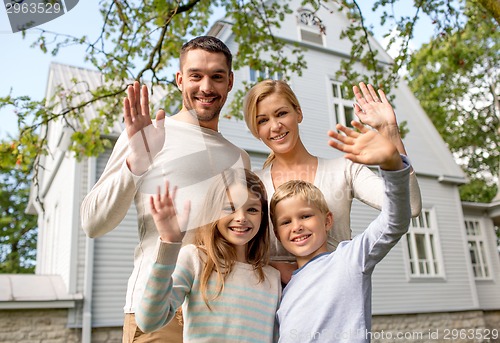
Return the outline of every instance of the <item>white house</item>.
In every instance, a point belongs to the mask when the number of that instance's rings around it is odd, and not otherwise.
[[[424,341],[438,337],[444,341],[460,330],[473,329],[476,337],[493,338],[493,329],[500,329],[500,262],[493,225],[500,225],[500,200],[490,204],[461,203],[457,187],[467,180],[439,135],[406,84],[402,81],[394,91],[394,104],[400,121],[407,120],[410,131],[404,142],[418,178],[422,194],[423,213],[413,221],[410,231],[375,270],[373,289],[373,340]],[[133,207],[117,229],[100,238],[87,239],[80,226],[79,210],[81,201],[102,172],[110,152],[79,162],[66,150],[65,140],[70,131],[60,122],[48,126],[50,154],[40,160],[44,166],[39,189],[44,211],[33,197],[30,208],[39,215],[39,238],[36,276],[57,278],[57,288],[63,287],[59,309],[48,305],[43,313],[43,291],[32,293],[31,306],[23,307],[0,276],[0,324],[3,318],[25,317],[28,310],[33,317],[57,318],[58,331],[73,338],[69,341],[98,342],[120,341],[127,279],[132,270],[133,252],[137,239],[135,211]],[[340,155],[328,146],[326,132],[338,122],[344,123],[352,114],[352,99],[343,98],[339,80],[334,77],[341,61],[350,51],[350,42],[339,39],[341,28],[349,23],[343,14],[322,9],[318,14],[328,34],[322,34],[317,26],[301,22],[300,15],[307,7],[301,7],[300,0],[294,0],[291,7],[295,11],[286,17],[281,28],[273,34],[289,42],[297,42],[307,49],[308,70],[300,77],[291,74],[289,80],[300,101],[305,116],[300,128],[304,143],[311,153],[327,158]],[[248,151],[252,158],[253,168],[259,168],[268,152],[267,147],[252,136],[243,122],[233,119],[221,119],[220,130],[229,140]],[[68,87],[72,78],[87,82],[92,88],[101,83],[98,72],[52,63],[46,92],[49,98],[59,84]],[[354,234],[358,233],[376,216],[377,211],[355,201],[351,215]],[[238,50],[228,22],[216,22],[209,33],[223,39],[234,53]],[[251,81],[258,72],[243,68],[235,72],[235,89],[239,88],[244,80]],[[391,59],[374,40],[382,63],[390,63]],[[117,122],[109,137],[117,137],[123,126]],[[0,325],[0,338],[17,341],[5,333]],[[93,109],[86,109],[86,119],[94,116]],[[161,96],[161,92],[155,92],[154,102]],[[465,336],[452,341],[468,341]]]

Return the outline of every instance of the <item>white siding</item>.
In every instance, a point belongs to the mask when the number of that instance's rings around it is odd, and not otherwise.
[[[119,326],[123,325],[123,307],[125,302],[126,291],[128,279],[133,269],[133,259],[135,247],[138,241],[137,232],[137,217],[134,204],[132,206],[126,216],[117,228],[103,236],[95,239],[93,289],[92,303],[93,321],[93,327],[110,326]],[[97,159],[97,179],[102,173],[112,151],[108,150]]]
[[[461,231],[463,228],[460,202],[455,201],[456,187],[437,183],[435,179],[431,178],[419,177],[419,182],[422,194],[424,208],[433,208],[436,214],[439,231],[440,250],[443,256],[444,270],[444,277],[412,279],[409,277],[403,239],[399,242],[376,268],[373,277],[373,314],[412,313],[460,310],[476,308],[475,295],[476,291],[468,269],[463,266],[469,266],[466,248],[465,238]],[[354,234],[361,232],[372,219],[379,213],[360,202],[356,202],[353,207],[351,215]]]
[[[86,265],[85,256],[86,258],[86,246],[87,238],[84,231],[81,227],[79,213],[81,203],[88,190],[88,181],[89,175],[88,164],[88,160],[84,159],[80,165],[81,170],[80,173],[81,177],[79,181],[80,193],[79,191],[78,208],[76,210],[78,214],[78,224],[76,227],[76,236],[77,241],[76,263],[72,267],[76,276],[75,293],[84,294],[84,277]],[[83,302],[77,303],[77,307],[69,312],[69,324],[67,325],[81,327]]]
[[[484,217],[482,221],[485,232],[486,239],[485,240],[485,245],[490,271],[492,276],[491,280],[476,280],[476,285],[478,293],[480,306],[483,309],[496,309],[500,308],[500,257],[496,243],[496,238],[493,225],[490,218]]]
[[[484,209],[471,209],[469,208],[464,211],[465,218],[476,220],[480,222],[484,237],[484,245],[487,261],[491,276],[491,279],[479,280],[475,280],[479,300],[480,308],[485,310],[492,309],[496,309],[500,308],[500,257],[496,241],[496,237],[492,220],[488,216],[484,214]]]
[[[74,189],[76,173],[74,159],[70,156],[65,156],[60,150],[53,148],[51,151],[52,155],[48,155],[44,160],[43,165],[45,169],[44,178],[38,191],[40,196],[43,197],[43,205],[46,213],[40,213],[39,228],[39,233],[40,241],[38,244],[37,274],[54,275],[60,275],[67,286],[70,287],[70,277],[72,256],[78,252],[72,250],[72,243],[75,232],[73,229],[73,195],[78,192]],[[63,158],[59,167],[56,162],[59,158]],[[49,176],[54,178],[49,188]]]

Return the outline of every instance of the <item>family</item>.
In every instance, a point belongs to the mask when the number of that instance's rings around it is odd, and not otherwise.
[[[296,95],[285,81],[265,80],[254,85],[245,98],[244,115],[249,131],[272,151],[261,170],[252,172],[249,155],[218,133],[219,114],[233,86],[232,54],[225,44],[215,37],[200,36],[182,45],[176,83],[182,94],[182,107],[178,113],[167,117],[163,109],[151,120],[147,87],[136,82],[128,88],[123,104],[125,127],[99,180],[84,200],[81,209],[82,225],[88,237],[98,237],[116,228],[133,202],[136,208],[139,240],[134,253],[134,269],[129,279],[124,309],[123,342],[368,342],[371,325],[371,276],[375,267],[407,231],[411,217],[419,215],[421,208],[420,190],[400,136],[395,114],[383,91],[361,83],[353,88],[356,99],[354,109],[359,121],[352,121],[353,129],[337,124],[336,131],[328,131],[330,147],[345,153],[344,158],[326,159],[312,155],[303,144],[298,130],[304,116]],[[353,197],[381,211],[364,232],[351,239],[350,213]],[[379,174],[375,173],[366,166],[378,166]]]

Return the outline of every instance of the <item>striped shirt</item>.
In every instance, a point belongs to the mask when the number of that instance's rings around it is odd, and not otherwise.
[[[184,342],[241,342],[262,343],[275,341],[277,333],[275,325],[275,315],[281,295],[280,272],[269,266],[264,267],[266,278],[264,282],[260,282],[251,264],[236,262],[231,274],[227,276],[222,293],[216,299],[208,301],[211,308],[207,307],[200,290],[200,273],[202,265],[197,248],[193,245],[187,245],[181,248],[181,244],[176,244],[160,242],[156,261],[149,276],[144,294],[136,314],[136,318],[139,328],[145,332],[151,332],[164,326],[173,318],[178,307],[183,306],[184,326]],[[210,279],[207,293],[209,297],[216,292],[216,277],[215,272]]]

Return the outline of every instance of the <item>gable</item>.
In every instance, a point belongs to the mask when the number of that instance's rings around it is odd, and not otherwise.
[[[289,75],[289,83],[299,99],[304,115],[300,128],[305,146],[313,154],[327,158],[339,157],[340,153],[327,146],[327,131],[334,128],[336,123],[331,100],[331,81],[342,82],[335,75],[341,64],[342,60],[350,54],[351,43],[346,39],[340,39],[340,31],[349,24],[348,19],[338,11],[336,3],[329,5],[333,10],[321,7],[316,14],[324,26],[326,34],[323,41],[323,45],[300,41],[300,30],[305,26],[316,28],[314,24],[306,25],[302,22],[299,10],[307,9],[307,6],[301,7],[301,2],[293,0],[290,6],[294,13],[286,16],[280,28],[272,31],[276,36],[292,43],[297,43],[307,49],[305,56],[307,67],[302,76]],[[395,97],[393,104],[399,122],[406,121],[410,131],[404,139],[405,147],[417,173],[438,178],[439,182],[449,182],[459,184],[466,182],[465,174],[456,163],[443,140],[405,82],[402,79],[392,93]],[[221,118],[220,130],[223,134],[246,150],[264,153],[269,151],[265,145],[254,138],[241,120]],[[217,22],[218,30],[209,32],[214,34],[221,33],[219,38],[223,39],[234,54],[238,52],[238,45],[234,40],[234,35],[229,33],[230,23]],[[242,89],[242,81],[249,81],[249,67],[235,71],[235,84],[226,104],[230,103],[236,90]],[[371,38],[373,48],[379,51],[380,63],[392,63],[392,60],[375,39]],[[355,65],[356,70],[362,74],[369,75],[361,65]],[[270,54],[262,54],[262,58],[267,58]],[[284,53],[291,56],[289,51],[285,49]],[[226,29],[218,27],[226,24]],[[371,81],[367,75],[365,82]]]

